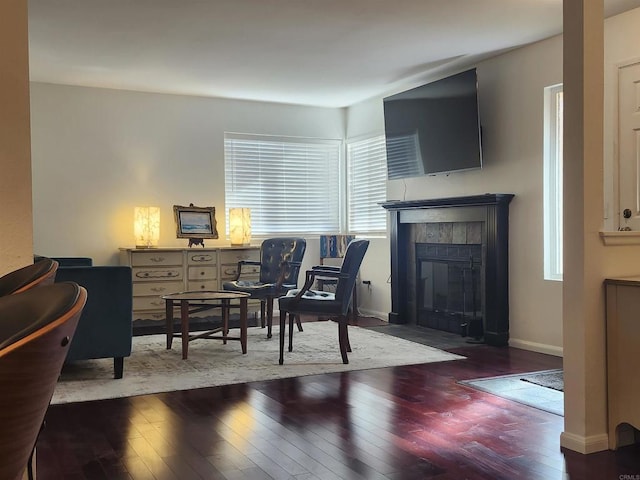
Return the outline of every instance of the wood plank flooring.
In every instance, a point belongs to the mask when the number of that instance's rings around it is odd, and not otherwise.
[[[126,479],[321,479],[451,479],[488,480],[577,479],[612,480],[640,478],[640,448],[636,446],[584,456],[560,449],[559,440],[564,418],[457,384],[457,380],[562,367],[560,358],[515,349],[465,345],[448,350],[467,356],[466,360],[313,376],[50,407],[38,444],[37,480]]]

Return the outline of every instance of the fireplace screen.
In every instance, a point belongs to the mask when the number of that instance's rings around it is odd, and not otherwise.
[[[483,335],[482,274],[482,245],[430,244],[416,244],[417,286],[417,324],[431,328],[478,338]]]

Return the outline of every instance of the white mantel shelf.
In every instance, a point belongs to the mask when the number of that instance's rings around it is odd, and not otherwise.
[[[600,231],[600,236],[605,246],[635,245],[640,245],[640,231]]]

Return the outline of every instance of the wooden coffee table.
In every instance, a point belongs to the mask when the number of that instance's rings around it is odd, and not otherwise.
[[[228,340],[240,340],[243,355],[247,353],[247,300],[251,295],[243,292],[225,291],[187,291],[162,296],[166,305],[167,350],[171,348],[174,335],[182,339],[182,359],[188,359],[188,342],[198,339],[221,339],[225,345]],[[190,314],[221,307],[222,319],[222,326],[218,328],[204,332],[189,334],[189,324]],[[231,308],[240,308],[240,337],[229,336],[229,313]],[[173,334],[173,321],[174,307],[180,305],[181,334]],[[231,304],[231,300],[239,300],[239,304]],[[222,333],[216,337],[215,333]]]

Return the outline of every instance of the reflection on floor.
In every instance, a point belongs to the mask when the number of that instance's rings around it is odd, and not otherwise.
[[[517,374],[466,381],[461,383],[480,390],[514,401],[558,415],[563,416],[564,412],[564,396],[563,392],[544,387],[520,380],[523,374]],[[474,346],[468,342],[469,338],[451,333],[414,325],[402,324],[391,324],[380,321],[367,321],[360,317],[358,322],[359,326],[447,351],[457,348]]]

